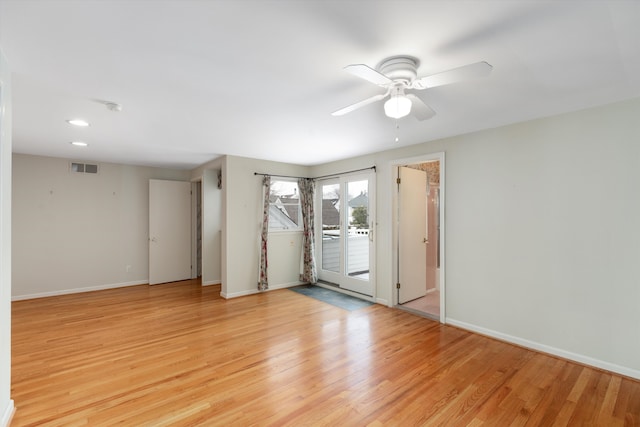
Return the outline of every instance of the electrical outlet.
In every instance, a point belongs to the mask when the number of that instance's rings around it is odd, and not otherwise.
[[[126,265],[126,272],[131,272],[131,270],[132,266],[130,265]]]

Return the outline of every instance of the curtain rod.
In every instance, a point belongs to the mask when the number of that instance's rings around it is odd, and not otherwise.
[[[320,179],[337,176],[361,171],[370,170],[376,171],[376,166],[372,166],[370,167],[354,170],[338,173],[311,178],[295,176],[281,175],[277,175],[255,172],[254,171],[254,175],[269,176],[273,176],[283,178],[293,178],[298,179],[302,178],[307,179]]]

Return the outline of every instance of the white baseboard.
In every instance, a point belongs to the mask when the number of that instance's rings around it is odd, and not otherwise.
[[[208,286],[215,285],[219,285],[221,284],[221,280],[212,280],[214,281],[210,281],[202,282],[201,286]]]
[[[15,410],[14,401],[10,399],[7,403],[7,404],[0,418],[0,426],[4,427],[8,427],[10,424],[12,419],[15,412]]]
[[[114,284],[108,284],[89,287],[69,289],[38,293],[33,294],[17,295],[12,296],[12,301],[16,301],[46,297],[70,294],[88,292],[93,291],[111,289],[139,285],[148,283],[148,279],[144,280],[118,283]]]
[[[250,295],[265,292],[297,286],[306,283],[304,282],[297,281],[288,283],[274,285],[270,286],[267,290],[263,291],[259,291],[257,288],[255,289],[246,290],[238,292],[230,293],[221,292],[221,296],[226,299],[228,299]]]
[[[556,356],[590,366],[619,374],[636,379],[640,379],[640,370],[635,369],[615,364],[550,346],[518,337],[510,335],[464,322],[449,318],[446,318],[446,323],[453,326],[483,335],[541,352]]]
[[[388,300],[386,299],[380,298],[376,298],[375,302],[378,304],[385,305],[383,306],[391,307]]]

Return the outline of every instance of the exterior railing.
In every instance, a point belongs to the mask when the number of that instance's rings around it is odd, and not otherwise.
[[[347,236],[347,274],[360,273],[364,273],[369,271],[369,229],[353,229]],[[322,269],[337,272],[339,271],[340,253],[340,240],[337,231],[332,231],[323,234],[322,245]]]

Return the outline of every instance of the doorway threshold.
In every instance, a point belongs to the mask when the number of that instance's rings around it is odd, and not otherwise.
[[[370,302],[376,302],[374,297],[354,291],[348,290],[342,288],[338,285],[334,283],[328,282],[324,280],[319,280],[316,284],[317,286],[332,290]]]
[[[416,315],[435,321],[439,323],[440,323],[440,319],[438,316],[419,310],[401,305],[397,305],[393,307],[395,308],[409,313]]]

